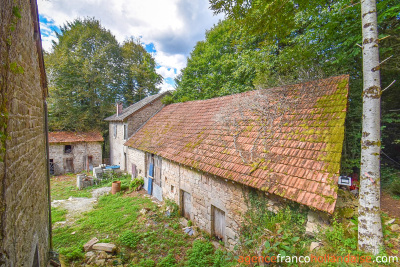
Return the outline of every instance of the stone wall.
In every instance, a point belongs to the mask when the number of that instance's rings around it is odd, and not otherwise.
[[[248,188],[242,185],[205,173],[198,172],[186,167],[167,160],[163,159],[162,166],[162,178],[163,198],[172,199],[181,206],[182,200],[182,191],[188,192],[191,196],[192,210],[191,219],[195,225],[212,234],[212,209],[215,207],[225,212],[225,234],[224,241],[229,249],[233,249],[233,246],[237,243],[243,216],[247,209],[244,197],[248,192]]]
[[[152,117],[159,111],[160,111],[164,104],[162,104],[161,99],[164,97],[160,97],[147,105],[138,111],[137,111],[127,118],[126,121],[128,124],[128,137],[129,137],[135,133],[142,125]]]
[[[137,175],[135,176],[144,177],[146,176],[145,157],[145,153],[139,150],[134,149],[129,147],[127,147],[128,162],[128,166],[127,170],[129,174],[132,174],[132,164],[135,164],[137,169]]]
[[[124,170],[125,165],[124,160],[124,153],[126,153],[126,149],[124,146],[124,144],[127,140],[124,139],[124,124],[126,123],[120,122],[110,122],[109,125],[110,150],[110,164],[113,165],[117,165],[121,166],[121,170]],[[117,127],[117,131],[116,135],[114,135],[114,127]]]
[[[63,174],[67,172],[66,167],[66,159],[72,159],[73,161],[74,173],[78,173],[86,170],[86,157],[92,157],[92,163],[93,167],[99,166],[102,162],[102,147],[101,143],[97,142],[88,142],[86,143],[82,142],[77,143],[59,144],[50,144],[49,149],[49,159],[53,160],[54,168],[54,175],[58,175]],[[72,149],[71,153],[65,153],[64,151],[65,145],[71,145]]]
[[[0,55],[1,73],[0,77],[1,91],[6,97],[0,96],[2,105],[6,99],[7,110],[9,114],[6,131],[9,137],[2,152],[2,159],[0,165],[0,217],[0,266],[32,266],[35,254],[38,255],[40,266],[47,266],[49,251],[49,213],[48,190],[45,127],[44,119],[45,115],[44,103],[45,91],[41,82],[41,78],[40,57],[36,44],[36,38],[40,38],[40,34],[34,32],[34,24],[37,18],[36,14],[32,15],[30,1],[15,0],[2,0],[0,11]],[[7,32],[10,26],[13,6],[20,9],[21,17],[17,22],[15,31],[11,33],[11,44],[7,53],[5,40],[10,36]],[[7,58],[23,68],[23,72],[16,73],[2,67]],[[32,0],[32,5],[36,8],[36,1]],[[8,73],[8,77],[4,79]]]
[[[195,225],[211,234],[212,234],[212,208],[215,207],[225,212],[225,234],[224,241],[231,250],[237,242],[239,233],[242,222],[243,215],[247,210],[247,208],[244,197],[248,192],[248,188],[242,185],[205,173],[198,172],[189,168],[170,161],[163,158],[162,163],[161,185],[162,189],[162,198],[172,200],[181,206],[182,202],[182,191],[188,192],[191,196],[192,210],[191,219]],[[136,164],[139,176],[145,177],[146,168],[145,165],[145,152],[128,147],[128,164]],[[131,168],[128,168],[128,172],[131,173]]]
[[[130,165],[126,168],[125,163],[125,158],[124,154],[128,153],[126,147],[124,147],[124,143],[127,141],[124,137],[124,126],[126,123],[128,132],[127,136],[128,138],[137,131],[140,127],[160,110],[164,106],[161,102],[162,97],[157,99],[135,112],[124,120],[124,122],[119,122],[113,121],[109,123],[110,143],[110,161],[111,165],[119,165],[121,170],[129,171]],[[114,136],[114,129],[115,125],[117,128],[117,132]]]

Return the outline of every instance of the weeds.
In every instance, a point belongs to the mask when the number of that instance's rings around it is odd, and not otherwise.
[[[133,191],[136,191],[140,189],[144,184],[144,179],[141,177],[139,177],[134,179],[130,182],[129,187],[129,189]]]

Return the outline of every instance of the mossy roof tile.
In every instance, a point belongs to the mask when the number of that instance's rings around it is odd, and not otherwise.
[[[271,89],[246,92],[240,94],[205,100],[173,104],[165,107],[150,120],[126,142],[127,146],[160,155],[170,160],[249,186],[267,190],[269,192],[332,214],[336,201],[335,185],[339,172],[340,157],[344,135],[344,124],[348,93],[348,75],[343,75],[321,80]],[[252,113],[250,99],[254,99],[259,94],[274,93],[285,95],[285,99],[295,99],[297,104],[285,109],[266,129],[263,116]],[[246,103],[250,103],[243,114],[247,114],[247,120],[240,121],[238,131],[230,131],[227,123],[230,119],[220,115],[226,110],[230,110],[228,117],[239,118],[237,102]],[[265,106],[266,110],[281,103],[274,99]],[[325,198],[320,196],[322,190]]]

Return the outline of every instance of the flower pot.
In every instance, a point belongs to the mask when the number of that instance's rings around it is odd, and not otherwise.
[[[116,194],[116,193],[121,191],[121,181],[115,181],[113,182],[112,183],[112,187],[111,192],[112,194]]]

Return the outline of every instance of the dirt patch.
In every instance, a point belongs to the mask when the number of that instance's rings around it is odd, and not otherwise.
[[[382,191],[381,198],[381,210],[388,214],[391,217],[395,217],[399,219],[400,219],[400,200],[398,199],[394,199],[389,193],[383,192]]]

